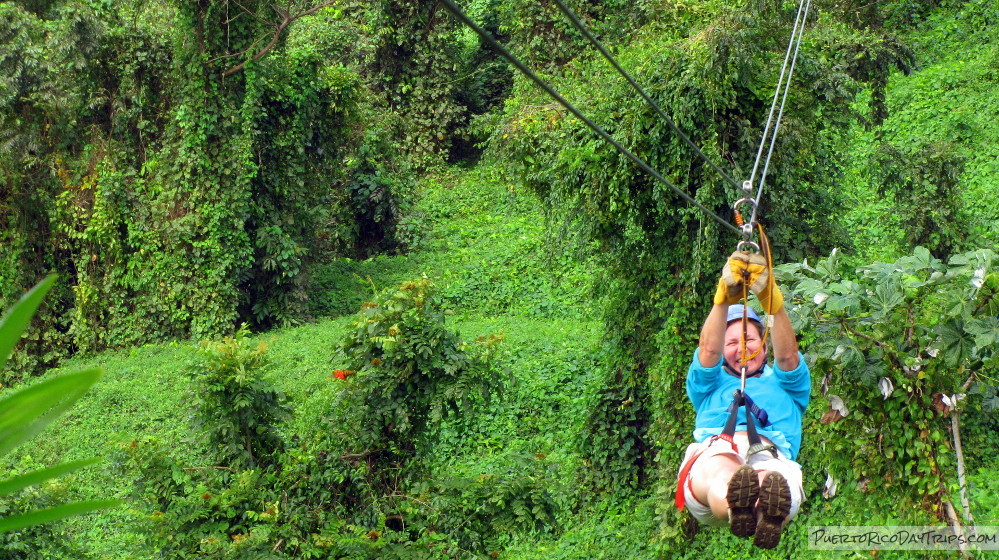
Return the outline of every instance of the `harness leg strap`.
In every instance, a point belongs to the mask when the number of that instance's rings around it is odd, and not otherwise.
[[[729,416],[721,434],[726,435],[730,438],[735,434],[738,417],[738,411],[744,401],[743,394],[740,390],[736,390],[733,395],[733,400],[729,408]]]
[[[746,454],[746,461],[755,454],[761,452],[768,451],[772,454],[774,458],[778,457],[775,445],[763,443],[756,429],[752,414],[749,413],[747,403],[747,433],[749,444]]]

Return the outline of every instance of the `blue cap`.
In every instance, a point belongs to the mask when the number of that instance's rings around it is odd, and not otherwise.
[[[741,320],[743,317],[744,309],[747,309],[746,314],[749,320],[755,321],[762,327],[762,321],[756,311],[751,307],[746,307],[741,304],[737,304],[729,306],[726,324],[736,320]]]

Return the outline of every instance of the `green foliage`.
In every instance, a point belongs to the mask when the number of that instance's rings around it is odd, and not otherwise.
[[[286,397],[265,377],[270,369],[266,344],[262,339],[255,345],[247,338],[248,332],[244,326],[232,337],[227,337],[218,342],[202,341],[198,363],[189,369],[188,374],[192,380],[191,405],[193,411],[192,426],[211,448],[216,450],[222,464],[234,467],[251,467],[270,465],[285,447],[276,426],[291,413],[285,404]]]
[[[914,51],[919,71],[910,75],[894,74],[886,85],[888,115],[881,126],[872,127],[870,133],[854,130],[843,137],[843,149],[850,153],[843,188],[857,199],[845,218],[855,240],[857,263],[893,259],[910,252],[915,239],[940,257],[946,256],[935,248],[935,243],[954,246],[955,251],[995,245],[997,232],[990,218],[998,212],[988,177],[995,174],[997,128],[987,116],[995,111],[995,99],[986,93],[994,89],[996,50],[993,26],[985,24],[997,17],[992,3],[977,1],[955,3],[947,9],[932,9],[931,3],[916,3],[927,15],[905,38]],[[926,214],[940,220],[939,233],[920,220]]]
[[[304,316],[309,265],[324,241],[317,234],[329,221],[330,209],[343,210],[332,205],[340,195],[327,184],[341,174],[337,160],[351,150],[352,139],[342,137],[359,120],[356,114],[361,87],[358,77],[346,67],[323,67],[318,53],[305,48],[290,51],[279,60],[270,59],[247,70],[241,113],[245,121],[244,132],[252,144],[248,148],[256,153],[256,174],[249,186],[254,194],[246,227],[253,240],[256,263],[243,278],[243,295],[254,323],[263,327],[288,323]],[[351,205],[359,211],[369,211],[372,201],[354,198]],[[389,224],[380,237],[390,237],[392,230]],[[393,193],[384,193],[383,198],[391,202]]]
[[[473,413],[473,405],[484,402],[499,373],[491,366],[500,338],[490,336],[471,348],[446,328],[427,279],[407,283],[364,305],[341,348],[352,369],[336,370],[326,383],[344,384],[336,396],[328,390],[318,394],[325,404],[303,427],[309,431],[293,437],[286,447],[274,429],[281,416],[282,396],[259,376],[267,367],[264,345],[253,346],[242,331],[220,343],[204,343],[199,365],[192,370],[196,437],[190,439],[205,442],[226,464],[188,465],[157,441],[131,441],[122,446],[119,462],[136,480],[131,494],[151,513],[142,525],[155,548],[172,558],[325,557],[342,553],[374,558],[388,550],[435,543],[446,548],[453,537],[435,534],[435,523],[447,524],[421,508],[413,508],[405,491],[427,475],[419,454],[430,451],[436,428],[446,420]],[[516,524],[531,516],[546,519],[545,486],[530,485],[531,473],[500,483],[489,495],[504,503],[528,497],[531,512],[517,510]],[[501,518],[500,512],[477,512],[482,519]],[[452,532],[469,529],[450,517]],[[411,525],[420,535],[406,533]],[[411,552],[395,552],[406,558]]]
[[[667,557],[680,558],[690,544],[685,542],[681,547],[671,548],[656,537],[648,537],[655,534],[656,521],[655,500],[641,495],[624,500],[597,503],[584,515],[565,528],[565,532],[554,537],[538,536],[523,537],[515,535],[511,544],[503,553],[503,557],[518,559],[570,559],[593,558],[610,560],[622,558],[658,558]]]
[[[51,377],[30,387],[5,395],[0,401],[0,456],[6,455],[23,443],[32,439],[75,404],[100,377],[102,371],[94,369]],[[24,508],[24,491],[29,488],[93,464],[97,460],[84,460],[64,463],[51,467],[26,472],[0,481],[0,496],[16,496],[5,507],[5,516],[0,519],[0,534],[31,528],[44,524],[116,505],[116,501],[87,501],[56,505],[42,509],[37,508],[38,503],[32,503],[30,507]],[[50,276],[38,284],[0,318],[0,362],[5,362],[46,294],[55,281],[55,276]],[[18,539],[6,538],[16,551]]]
[[[557,532],[557,520],[565,514],[567,489],[558,477],[558,467],[550,462],[544,453],[506,457],[502,467],[492,472],[483,472],[473,476],[449,475],[422,489],[429,493],[434,511],[430,518],[433,524],[455,539],[462,547],[473,550],[488,550],[496,545],[500,536],[517,533],[541,536]]]
[[[278,517],[278,497],[269,492],[269,483],[274,481],[274,474],[254,469],[233,470],[223,467],[187,467],[172,458],[161,442],[148,438],[123,444],[118,459],[122,467],[135,476],[132,499],[150,510],[138,523],[145,534],[147,546],[167,558],[274,558],[264,552],[272,546],[268,544]]]
[[[549,0],[534,2],[527,0],[514,0],[505,2],[493,2],[491,8],[495,11],[501,38],[507,38],[511,52],[534,69],[547,73],[558,73],[565,64],[578,56],[588,44],[587,40],[579,34],[553,1]],[[643,26],[661,6],[647,0],[630,1],[616,0],[571,0],[565,3],[599,36],[626,42],[633,31]]]
[[[487,398],[495,381],[490,364],[503,337],[481,338],[473,348],[445,328],[444,316],[428,278],[418,280],[404,283],[397,289],[387,291],[373,301],[363,304],[349,336],[341,345],[347,369],[339,371],[350,386],[343,396],[360,410],[359,424],[368,427],[357,439],[362,448],[380,450],[387,447],[391,455],[409,456],[430,427],[449,415],[468,410],[476,399]]]
[[[612,154],[520,83],[505,109],[510,71],[430,4],[347,0],[296,20],[273,36],[281,15],[270,2],[38,2],[0,5],[0,296],[8,301],[50,270],[69,271],[16,350],[6,382],[76,351],[228,332],[242,319],[264,328],[357,310],[372,286],[394,285],[425,272],[437,286],[427,310],[401,298],[401,315],[387,311],[396,289],[380,297],[376,331],[365,339],[361,321],[323,321],[273,333],[269,392],[287,392],[297,407],[288,421],[267,420],[285,444],[262,465],[222,465],[215,446],[174,420],[196,414],[179,403],[191,379],[176,372],[195,350],[178,343],[99,355],[110,372],[55,433],[7,468],[14,473],[97,453],[108,440],[124,439],[120,472],[91,469],[6,498],[3,515],[134,487],[133,509],[3,534],[5,553],[31,557],[304,558],[577,557],[744,557],[746,545],[720,530],[688,536],[671,503],[675,463],[689,437],[690,415],[680,384],[718,258],[732,249],[720,232]],[[838,423],[820,424],[821,405],[810,409],[804,451],[807,504],[770,557],[802,556],[806,526],[850,522],[926,524],[934,502],[954,491],[947,428],[931,390],[951,395],[972,371],[976,377],[960,407],[973,504],[980,522],[992,513],[996,388],[992,347],[995,281],[990,267],[946,262],[945,245],[992,247],[992,195],[995,7],[988,2],[850,1],[817,3],[765,195],[764,218],[784,259],[810,257],[853,242],[863,263],[874,253],[892,263],[905,245],[905,203],[966,230],[969,240],[941,237],[918,222],[932,256],[899,263],[915,278],[844,264],[802,338],[852,412]],[[789,2],[629,2],[577,1],[572,6],[714,159],[744,170],[752,159],[793,13]],[[548,2],[472,0],[468,11],[556,80],[558,87],[682,187],[723,214],[732,199],[645,108],[637,105]],[[493,134],[489,156],[507,157],[505,178],[491,160],[480,171],[416,177],[410,169],[474,155],[463,121],[476,113],[478,134]],[[940,350],[925,378],[904,370],[928,355],[900,330],[909,304],[918,309],[912,337]],[[961,282],[981,283],[970,319],[932,307],[958,305]],[[504,348],[479,370],[475,338],[505,331]],[[329,359],[345,333],[361,352],[336,356],[342,378],[330,377]],[[829,319],[910,350],[891,354]],[[841,483],[839,497],[820,498],[827,467]],[[246,340],[225,359],[253,363],[255,347]],[[375,72],[374,60],[389,54],[398,76]],[[505,394],[482,398],[483,379],[502,384]],[[897,388],[886,401],[876,389],[880,374]],[[828,272],[815,265],[801,275],[819,282]],[[922,70],[907,77],[911,44]],[[393,350],[385,350],[391,326],[402,325]],[[547,221],[528,191],[545,196]],[[845,207],[853,230],[836,231]],[[253,57],[273,37],[274,47],[255,61]],[[893,196],[910,190],[924,203]],[[603,305],[606,325],[590,318]],[[431,44],[410,37],[437,33]]]
[[[782,266],[783,282],[795,299],[791,314],[798,330],[814,330],[818,340],[808,348],[814,371],[825,372],[822,394],[837,395],[848,408],[848,416],[837,422],[840,414],[826,413],[821,426],[812,426],[816,437],[825,442],[813,459],[825,464],[833,476],[866,487],[868,481],[882,481],[896,499],[902,497],[942,515],[940,501],[948,499],[953,462],[947,418],[957,395],[972,387],[970,404],[960,403],[969,415],[986,413],[995,408],[995,372],[999,362],[999,339],[996,335],[997,254],[987,249],[952,256],[946,264],[918,246],[913,254],[891,263],[876,263],[850,272],[836,253],[812,266],[800,264]]]
[[[441,306],[461,317],[471,308],[496,316],[518,316],[536,318],[587,318],[592,315],[595,260],[591,258],[589,248],[580,247],[548,230],[533,195],[502,180],[493,168],[480,171],[426,176],[417,186],[419,196],[411,203],[408,217],[396,232],[399,237],[405,232],[410,251],[400,256],[381,255],[361,260],[340,258],[316,267],[310,304],[315,316],[338,316],[352,314],[367,300],[371,291],[383,286],[396,285],[425,273],[436,286]]]
[[[74,541],[73,532],[67,523],[57,521],[4,532],[0,537],[0,560],[38,560],[60,558],[91,558]],[[72,499],[69,484],[73,480],[68,477],[56,480],[51,480],[44,484],[26,488],[18,492],[6,495],[0,505],[0,516],[7,517],[26,514],[34,510],[47,509],[63,504]],[[16,476],[44,465],[31,463],[30,459],[22,461],[21,465],[6,471],[7,476]]]
[[[408,163],[400,155],[399,145],[392,140],[393,130],[400,120],[394,118],[385,118],[379,122],[373,122],[366,132],[354,155],[348,159],[348,182],[340,216],[336,219],[343,224],[339,231],[347,255],[365,258],[381,254],[398,252],[416,243],[414,236],[404,231],[402,221],[406,215],[414,178]]]
[[[339,557],[362,558],[445,558],[459,550],[446,535],[425,529],[416,534],[398,524],[400,508],[396,502],[405,502],[405,496],[375,494],[364,482],[369,475],[363,461],[331,453],[328,448],[313,446],[316,442],[328,443],[332,440],[322,437],[315,440],[303,440],[301,448],[289,449],[281,469],[269,471],[251,470],[234,471],[182,466],[156,441],[134,442],[123,447],[124,465],[130,472],[139,473],[133,492],[149,512],[140,522],[151,549],[166,558],[241,558],[320,558]],[[381,510],[391,508],[389,516]]]
[[[375,4],[377,9],[374,24],[377,31],[377,45],[372,64],[374,89],[383,95],[388,106],[398,110],[403,118],[397,136],[422,165],[433,164],[436,154],[447,154],[453,139],[463,134],[461,130],[466,119],[465,108],[457,102],[458,84],[453,75],[460,67],[460,52],[455,22],[437,2],[432,0],[381,0]]]
[[[580,450],[586,456],[584,478],[599,489],[636,489],[641,487],[648,475],[649,461],[651,453],[648,430],[652,419],[647,409],[639,403],[649,402],[646,384],[641,381],[640,371],[622,368],[604,380],[598,393],[589,403]]]
[[[971,497],[976,513],[976,521],[980,524],[993,523],[999,519],[999,490],[997,486],[999,480],[996,476],[995,467],[982,469],[978,474],[971,477]]]
[[[508,96],[513,82],[513,69],[476,34],[470,29],[462,29],[471,42],[465,45],[465,57],[463,71],[466,75],[466,80],[461,89],[460,95],[464,104],[472,114],[477,115],[487,112]],[[467,7],[466,12],[470,14],[480,27],[492,36],[502,41],[504,37],[500,29],[500,12],[504,3],[497,0],[482,0]]]
[[[893,198],[895,202],[895,214],[905,217],[898,224],[905,230],[905,241],[908,246],[925,246],[935,257],[944,258],[961,248],[967,237],[971,221],[965,214],[961,200],[960,181],[964,168],[964,160],[952,146],[926,146],[913,153],[905,153],[890,145],[884,145],[875,157],[873,174],[881,184],[879,195]]]
[[[0,301],[7,301],[48,270],[62,271],[67,279],[14,359],[23,374],[42,369],[73,353],[181,337],[208,337],[230,332],[240,318],[261,329],[305,319],[309,277],[315,262],[328,256],[393,248],[399,205],[408,186],[395,152],[363,138],[377,138],[390,119],[374,108],[358,67],[327,60],[321,49],[307,42],[277,43],[257,57],[261,36],[273,32],[267,21],[275,15],[270,2],[242,3],[235,18],[226,2],[147,4],[58,2],[41,18],[11,2],[0,7],[5,28],[0,64],[5,70],[0,89],[0,205],[2,209],[0,263]],[[359,145],[365,148],[358,158],[350,156]],[[343,166],[344,158],[362,163]]]
[[[91,11],[81,7],[65,11],[65,17],[49,22],[21,9],[17,4],[7,2],[0,5],[0,68],[0,185],[0,305],[8,307],[41,277],[53,271],[67,271],[71,263],[50,238],[48,201],[58,189],[51,170],[55,166],[54,155],[61,153],[79,154],[81,144],[73,114],[87,111],[90,84],[77,82],[75,70],[97,51],[95,43],[100,27]],[[25,341],[4,372],[5,381],[15,380],[53,365],[71,349],[72,339],[66,332],[68,325],[66,311],[72,300],[72,293],[60,285],[39,314],[39,321],[28,330]],[[82,118],[81,127],[91,126],[90,118]]]

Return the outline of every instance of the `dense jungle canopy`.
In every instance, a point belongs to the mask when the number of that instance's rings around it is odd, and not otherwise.
[[[0,2],[0,301],[5,309],[50,273],[59,277],[1,374],[4,392],[72,368],[99,365],[107,371],[85,400],[34,448],[2,459],[11,474],[80,457],[106,456],[105,464],[20,492],[0,506],[0,517],[80,498],[121,497],[123,505],[91,516],[0,534],[0,558],[685,558],[749,554],[747,545],[720,531],[698,530],[671,506],[678,464],[694,424],[683,381],[722,264],[739,239],[636,166],[508,64],[435,0],[41,0]],[[760,206],[791,314],[814,379],[802,453],[808,501],[771,557],[822,555],[805,544],[809,525],[999,525],[999,297],[999,200],[999,6],[990,0],[813,0]],[[799,4],[784,0],[574,0],[567,3],[694,144],[740,183],[751,173]],[[740,192],[720,177],[621,77],[549,0],[467,0],[458,2],[471,18],[624,146],[705,207],[727,218]]]

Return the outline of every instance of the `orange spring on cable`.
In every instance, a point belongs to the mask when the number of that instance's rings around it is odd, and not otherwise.
[[[735,212],[734,210],[734,217],[736,224],[741,228],[744,224],[744,220],[742,217],[740,212],[736,210]]]

